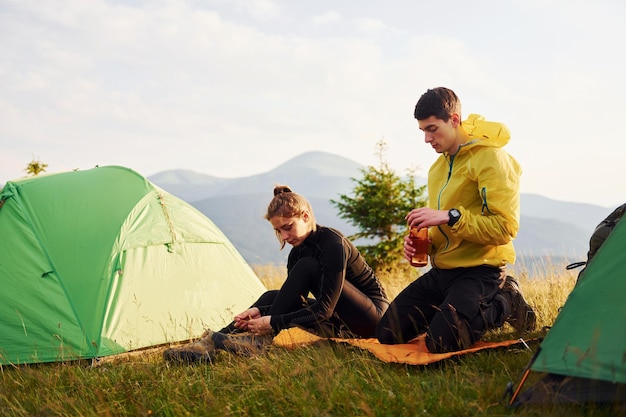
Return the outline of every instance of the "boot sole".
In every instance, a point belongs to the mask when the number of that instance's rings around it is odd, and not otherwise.
[[[199,353],[188,351],[165,351],[163,354],[165,361],[173,363],[213,363],[215,358],[215,354]]]

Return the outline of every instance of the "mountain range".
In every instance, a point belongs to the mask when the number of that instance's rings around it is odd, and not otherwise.
[[[263,217],[271,199],[274,185],[285,184],[309,199],[319,224],[337,228],[347,235],[355,234],[356,228],[340,217],[330,200],[338,200],[341,195],[350,195],[357,179],[362,178],[362,170],[366,167],[345,157],[323,152],[308,152],[291,159],[268,172],[246,177],[226,179],[181,169],[161,172],[148,177],[150,181],[172,194],[188,202],[212,220],[225,234],[249,264],[285,264],[289,246],[281,251],[271,226]],[[539,195],[522,193],[520,229],[514,243],[520,260],[550,259],[552,263],[566,264],[573,261],[584,260],[590,237],[597,224],[614,209],[589,204],[558,201]]]

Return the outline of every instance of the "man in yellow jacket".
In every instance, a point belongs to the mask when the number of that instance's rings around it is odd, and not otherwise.
[[[429,227],[429,255],[432,268],[404,289],[393,301],[377,327],[377,337],[382,344],[404,343],[426,331],[426,344],[431,352],[453,351],[468,347],[480,339],[486,331],[501,326],[507,321],[520,333],[533,330],[536,319],[534,311],[524,298],[516,281],[506,274],[506,266],[515,262],[513,242],[519,228],[519,181],[521,169],[517,161],[502,148],[510,139],[509,129],[503,124],[484,120],[481,116],[472,114],[462,123],[460,101],[452,90],[441,87],[429,90],[421,96],[415,108],[415,116],[428,144],[440,155],[430,169],[428,176],[428,206],[412,210],[406,217],[408,226]],[[404,247],[405,257],[410,260],[415,252],[412,240],[406,237]]]

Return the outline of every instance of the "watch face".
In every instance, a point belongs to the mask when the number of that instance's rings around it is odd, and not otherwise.
[[[457,209],[450,209],[448,213],[449,215],[449,220],[448,225],[452,227],[460,218],[461,214],[460,213]]]

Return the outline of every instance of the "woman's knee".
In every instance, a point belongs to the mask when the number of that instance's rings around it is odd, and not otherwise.
[[[305,278],[309,280],[313,280],[318,279],[321,275],[321,266],[318,260],[312,257],[304,257],[296,262],[289,271],[289,277],[296,276],[300,279]]]
[[[321,266],[319,260],[313,257],[304,257],[300,259],[293,265],[292,270],[295,269],[302,269],[307,271],[314,270],[320,270]]]
[[[252,305],[255,306],[264,306],[271,305],[276,297],[279,291],[277,290],[268,290],[260,296],[258,300]]]

